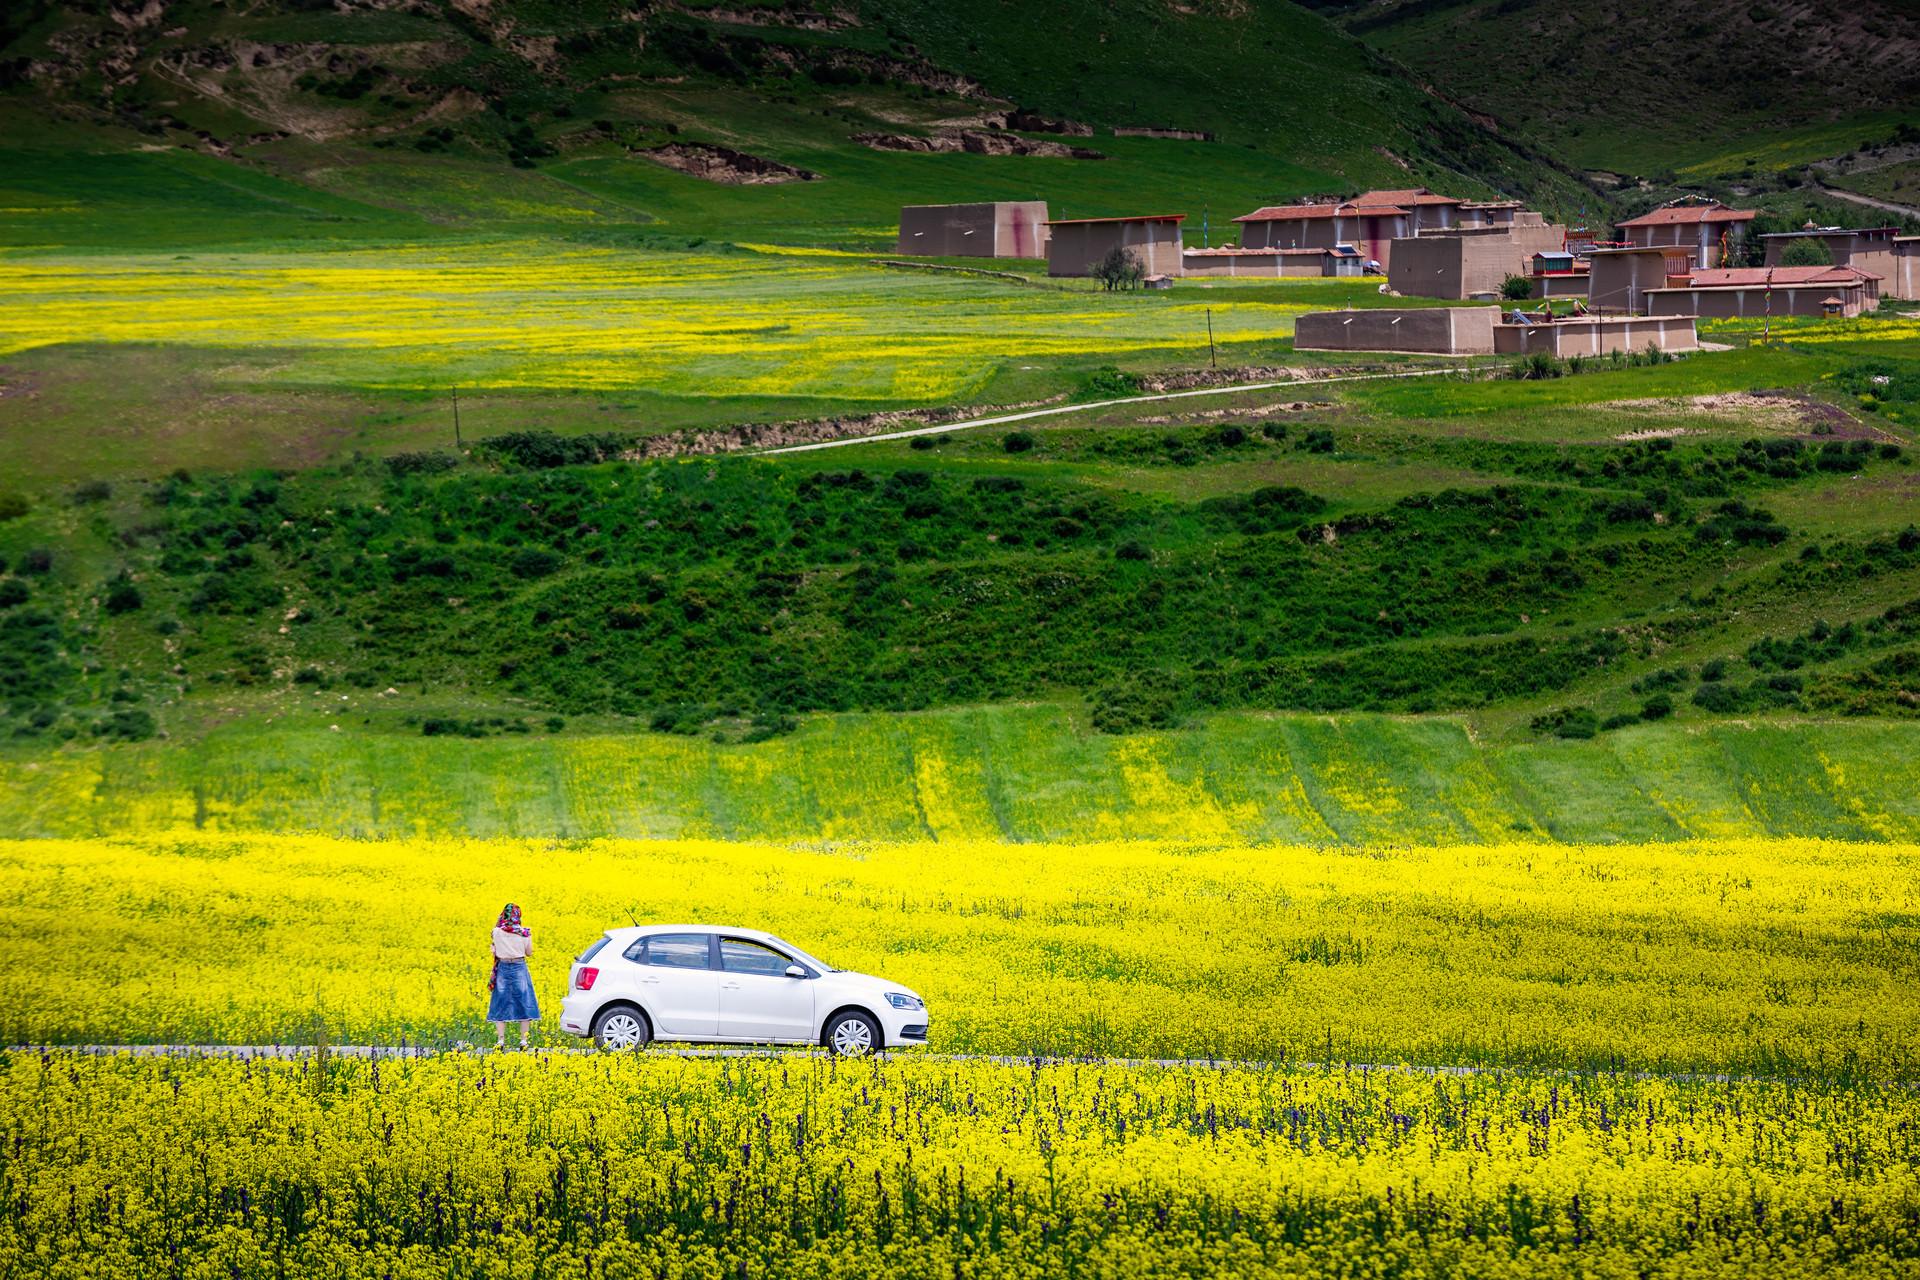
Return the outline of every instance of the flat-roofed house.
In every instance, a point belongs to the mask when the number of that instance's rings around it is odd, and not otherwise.
[[[917,206],[906,206],[901,209],[897,253],[904,255],[955,257],[1040,258],[1046,255],[1048,209],[1045,201],[1023,201]]]
[[[1091,275],[1095,266],[1116,246],[1127,249],[1140,261],[1146,275],[1179,275],[1183,272],[1181,227],[1185,214],[1050,220],[1048,224],[1048,275],[1058,277],[1082,277]]]
[[[1249,247],[1186,248],[1183,252],[1183,273],[1188,276],[1245,278],[1322,277],[1336,274],[1336,250],[1320,248],[1250,248]]]
[[[1920,299],[1920,236],[1896,236],[1894,242],[1894,265],[1888,281],[1883,284],[1883,292],[1892,297],[1903,299]]]
[[[1412,235],[1412,213],[1399,206],[1362,205],[1355,202],[1325,202],[1264,207],[1232,220],[1241,226],[1241,245],[1245,248],[1309,248],[1332,249],[1348,244],[1364,258],[1380,262],[1384,268],[1390,257],[1392,240]]]
[[[1415,236],[1453,229],[1462,224],[1460,209],[1467,203],[1463,200],[1438,194],[1424,187],[1409,189],[1365,191],[1352,199],[1351,204],[1365,208],[1401,208],[1408,212],[1408,235]]]
[[[1457,211],[1458,225],[1467,228],[1507,225],[1513,221],[1515,215],[1524,209],[1523,203],[1516,200],[1497,201],[1467,201],[1460,204]]]
[[[1587,262],[1568,249],[1534,253],[1531,262],[1532,297],[1542,299],[1569,297],[1585,297],[1588,293],[1589,267]]]
[[[1633,247],[1594,248],[1588,254],[1588,304],[1593,311],[1637,315],[1646,313],[1648,292],[1685,279],[1691,268],[1691,256],[1683,246]]]
[[[1616,225],[1630,247],[1673,247],[1687,250],[1693,268],[1712,268],[1719,265],[1727,251],[1744,238],[1747,227],[1757,215],[1756,211],[1732,209],[1718,201],[1710,200],[1670,204]]]
[[[1777,267],[1696,270],[1684,282],[1647,291],[1647,310],[1649,315],[1681,315],[1705,318],[1780,316],[1856,316],[1878,304],[1880,276],[1851,266]]]
[[[1533,255],[1564,247],[1565,227],[1546,223],[1542,215],[1528,211],[1509,224],[1468,229],[1458,227],[1393,241],[1388,269],[1389,286],[1400,295],[1460,299],[1497,299],[1507,275],[1528,276]]]
[[[1778,267],[1788,247],[1797,240],[1811,240],[1821,244],[1827,249],[1833,265],[1855,267],[1880,276],[1893,287],[1883,289],[1891,297],[1912,298],[1920,295],[1895,291],[1901,284],[1897,259],[1897,228],[1891,226],[1853,229],[1808,226],[1798,231],[1768,234],[1761,237],[1766,250],[1765,266]]]

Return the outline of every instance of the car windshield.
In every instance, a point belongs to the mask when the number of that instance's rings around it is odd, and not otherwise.
[[[836,967],[830,965],[790,943],[768,934],[768,943],[791,954],[796,958],[822,972],[840,972]]]

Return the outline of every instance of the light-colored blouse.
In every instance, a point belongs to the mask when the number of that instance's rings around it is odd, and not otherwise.
[[[497,928],[492,931],[492,950],[495,957],[501,960],[524,960],[531,954],[531,937],[513,933]]]

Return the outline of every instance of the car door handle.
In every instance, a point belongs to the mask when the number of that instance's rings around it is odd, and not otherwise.
[[[661,981],[656,977],[644,977],[639,980],[642,984],[649,985],[656,985]]]
[[[741,988],[737,982],[722,983],[721,990],[737,990]]]

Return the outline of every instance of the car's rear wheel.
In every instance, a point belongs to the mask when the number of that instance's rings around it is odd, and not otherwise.
[[[651,1029],[644,1013],[629,1005],[616,1005],[603,1010],[594,1021],[593,1036],[600,1049],[611,1051],[623,1051],[641,1048],[651,1041]]]
[[[829,1051],[838,1056],[859,1057],[878,1051],[882,1046],[881,1028],[868,1015],[858,1012],[846,1012],[838,1015],[828,1024],[824,1039]]]

